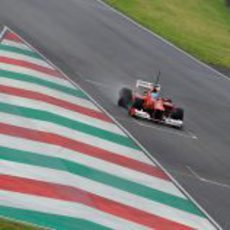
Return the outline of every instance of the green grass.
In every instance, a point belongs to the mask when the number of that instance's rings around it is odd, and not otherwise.
[[[40,228],[36,228],[25,224],[20,224],[22,223],[15,222],[1,218],[0,219],[0,230],[41,230]]]
[[[230,67],[230,10],[225,5],[225,0],[103,0],[107,3],[116,8],[146,27],[175,44],[177,46],[188,52],[199,59],[209,64],[212,64],[221,67]]]

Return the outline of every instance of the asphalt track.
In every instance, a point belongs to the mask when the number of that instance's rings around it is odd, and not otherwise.
[[[28,0],[0,0],[0,22],[9,26],[26,39],[67,74],[73,80],[79,84],[137,139],[174,177],[205,210],[225,229],[230,229],[230,220],[229,216],[230,210],[230,139],[229,135],[230,121],[229,117],[230,111],[230,81],[215,72],[193,60],[181,52],[137,26],[95,0],[67,0],[63,1],[51,0],[42,1]],[[184,107],[186,114],[185,122],[186,126],[184,131],[180,131],[129,119],[125,111],[116,106],[117,91],[124,85],[133,86],[136,79],[153,80],[153,75],[160,69],[162,73],[161,81],[164,95],[170,95],[176,103]]]

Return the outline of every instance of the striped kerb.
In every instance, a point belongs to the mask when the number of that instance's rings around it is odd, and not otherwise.
[[[1,40],[0,47],[0,215],[6,217],[29,223],[54,229],[183,229],[216,229],[205,215],[178,189],[161,168],[149,160],[138,145],[129,137],[103,112],[94,103],[80,87],[74,85],[56,68],[12,31],[7,29]]]

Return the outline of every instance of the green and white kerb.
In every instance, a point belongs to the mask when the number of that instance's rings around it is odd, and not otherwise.
[[[105,114],[94,104],[82,90],[71,84],[65,76],[28,45],[17,35],[7,29],[0,43],[0,216],[11,218],[54,229],[123,229],[215,229],[215,228],[205,215],[179,190],[162,170],[148,159],[140,148]]]

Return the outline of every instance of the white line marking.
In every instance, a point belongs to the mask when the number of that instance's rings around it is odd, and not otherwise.
[[[198,140],[198,137],[190,131],[186,129],[186,133],[190,135],[191,137],[192,138]]]
[[[23,61],[43,67],[50,69],[51,69],[51,66],[45,61],[44,60],[29,56],[29,55],[17,53],[17,52],[6,51],[4,50],[0,50],[0,55],[1,57],[16,59],[20,61]]]
[[[202,181],[203,178],[198,175],[191,167],[187,165],[188,166],[186,166],[189,171],[198,179]]]
[[[203,178],[202,177],[202,181],[216,185],[222,187],[230,189],[230,185],[221,183],[219,182],[214,181]]]
[[[2,134],[0,134],[0,147],[12,148],[12,143],[14,143],[14,149],[21,151],[25,151],[34,153],[38,154],[42,156],[55,157],[75,163],[101,171],[108,174],[112,174],[120,178],[146,186],[152,189],[156,189],[159,191],[185,199],[186,198],[171,181],[160,178],[144,173],[140,171],[123,166],[116,163],[106,161],[102,159],[87,155],[83,154],[76,150],[74,151],[70,149],[65,148],[65,149],[51,144],[43,143],[15,137]],[[115,195],[113,192],[113,199]]]
[[[139,125],[145,127],[153,129],[161,130],[163,132],[169,133],[185,137],[191,138],[196,140],[199,138],[191,132],[187,130],[185,132],[186,134],[179,132],[170,131],[167,129],[162,128],[158,127],[155,125],[154,124],[150,125],[134,120],[136,119],[129,118],[131,119],[125,118],[115,117],[120,120],[126,121],[128,120],[133,121]],[[96,81],[89,79],[84,79],[84,81],[88,82],[94,85],[97,85],[101,87],[108,88],[108,89],[112,88],[114,88],[109,85]]]
[[[198,179],[203,182],[204,182],[216,185],[222,187],[230,189],[230,185],[226,184],[211,180],[207,179],[206,179],[202,177],[189,166],[186,166],[189,171]]]
[[[104,226],[110,229],[122,229],[127,230],[131,229],[135,230],[144,229],[150,229],[145,227],[145,226],[125,219],[102,211],[100,209],[96,209],[79,202],[80,203],[55,199],[43,196],[39,196],[31,194],[12,192],[14,191],[8,191],[0,190],[0,205],[19,209],[22,208],[30,211],[41,212],[47,214],[77,218],[84,220],[89,220],[93,222]],[[76,229],[82,229],[76,226],[75,230]],[[30,204],[34,204],[33,206]]]
[[[181,136],[190,138],[194,139],[198,139],[195,135],[188,131],[188,133],[186,130],[186,134],[182,133],[183,131],[180,132],[171,130],[169,126],[168,128],[170,129],[165,129],[167,128],[165,127],[166,128],[158,127],[157,126],[153,124],[149,125],[142,122],[136,121],[134,118],[133,120],[134,122],[141,126],[153,129],[160,130],[160,131],[172,134]]]
[[[177,47],[165,39],[164,39],[158,35],[141,25],[117,10],[113,8],[101,0],[96,0],[96,1],[112,11],[117,14],[123,17],[127,20],[134,24],[138,27],[151,34],[155,37],[164,42],[170,46],[175,48],[177,50],[193,60],[198,63],[216,73],[220,76],[227,80],[230,80],[230,78],[229,78],[223,74],[212,68],[206,64],[197,59],[191,55],[187,53],[181,49]],[[170,178],[192,201],[208,218],[218,229],[222,229],[221,228],[217,222],[198,204],[195,200],[172,176],[156,159],[152,157],[152,156],[140,143],[137,139],[128,132],[125,128],[120,125],[118,121],[117,122],[115,118],[113,118],[114,121],[141,147],[146,155],[153,161],[157,163]],[[102,110],[109,114],[105,109]],[[101,105],[100,108],[104,108]]]
[[[30,47],[35,51],[39,53],[40,55],[46,59],[48,63],[49,63],[62,73],[65,78],[71,82],[75,87],[79,88],[89,97],[92,102],[96,105],[108,116],[129,136],[143,151],[143,152],[148,159],[155,164],[166,173],[171,180],[175,185],[179,189],[199,208],[206,216],[214,226],[215,226],[219,229],[221,229],[221,228],[215,220],[208,214],[206,210],[201,207],[198,203],[177,181],[166,169],[159,161],[155,159],[135,137],[126,129],[102,106],[82,88],[69,77],[58,67],[56,66],[47,58],[41,52],[37,50],[25,40],[22,38],[23,41]],[[7,27],[10,31],[15,32],[8,27]],[[100,0],[96,0],[96,1],[101,2]],[[107,6],[104,2],[103,4]]]
[[[222,77],[226,80],[230,81],[230,78],[225,75],[221,73],[215,69],[199,60],[193,56],[175,45],[169,41],[165,39],[159,35],[143,26],[137,22],[127,16],[104,2],[102,1],[104,0],[95,0],[106,7],[115,13],[121,16],[130,22],[135,25],[139,28],[151,34],[155,37],[162,41],[168,45],[174,48],[178,51],[182,53],[197,63],[205,67]]]
[[[148,199],[117,188],[112,187],[109,185],[103,184],[100,182],[94,181],[76,174],[72,174],[66,171],[46,168],[39,166],[32,166],[21,163],[11,162],[5,160],[1,160],[1,164],[4,166],[0,168],[0,173],[29,179],[39,181],[41,181],[64,185],[76,188],[80,188],[87,192],[92,192],[93,187],[93,193],[99,196],[111,199],[111,195],[114,201],[146,212],[157,216],[189,226],[194,229],[207,229],[211,230],[210,222],[206,219],[201,216],[160,203],[160,202]],[[123,228],[114,228],[117,229],[125,229]],[[130,225],[129,229],[133,229]],[[35,172],[37,173],[30,173]]]
[[[14,47],[24,50],[28,50],[31,51],[31,49],[25,45],[25,44],[9,40],[9,39],[4,38],[1,43],[1,44]]]
[[[191,132],[187,130],[185,132],[186,134],[178,132],[168,131],[170,130],[162,128],[158,127],[157,128],[155,124],[150,125],[137,121],[134,119],[133,120],[134,122],[141,126],[153,129],[162,130],[160,131],[165,132],[181,136],[191,138],[196,140],[199,138]],[[101,87],[107,88],[109,89],[114,87],[112,87],[106,84],[89,79],[84,79],[84,81],[88,82],[94,85],[97,85]],[[122,118],[116,117],[117,119],[125,121],[130,120],[132,120],[132,118],[128,119],[129,118]]]
[[[7,30],[7,26],[6,28],[5,25],[0,33],[0,42],[2,40]]]

